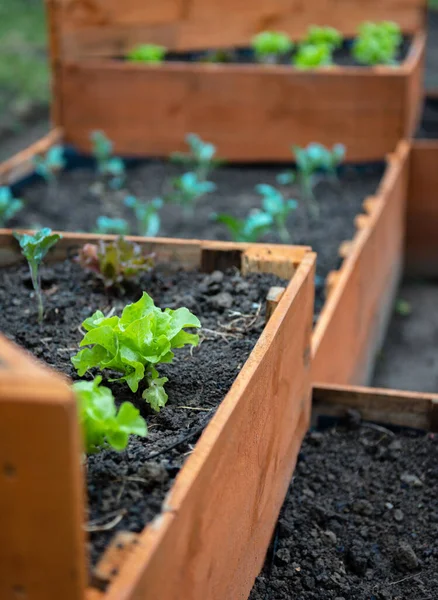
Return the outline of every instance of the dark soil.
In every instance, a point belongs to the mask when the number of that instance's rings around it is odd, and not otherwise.
[[[231,386],[263,330],[266,293],[272,285],[284,285],[283,281],[272,275],[252,274],[244,278],[236,271],[207,275],[196,272],[179,272],[175,274],[156,272],[143,277],[139,285],[131,287],[124,297],[110,296],[104,293],[92,275],[84,273],[75,262],[67,261],[43,269],[43,285],[45,292],[46,317],[41,327],[36,324],[36,308],[27,267],[23,266],[1,269],[0,274],[0,331],[49,365],[72,378],[78,379],[69,359],[76,352],[82,336],[78,328],[83,321],[99,308],[106,314],[112,309],[119,315],[123,306],[140,298],[143,289],[149,292],[158,306],[176,308],[184,305],[200,318],[203,328],[201,335],[202,343],[197,347],[177,350],[173,364],[159,366],[159,373],[170,378],[165,388],[169,396],[168,404],[157,414],[149,410],[140,393],[134,395],[122,384],[110,384],[119,403],[126,400],[134,402],[148,422],[149,434],[146,439],[132,438],[126,451],[119,454],[109,450],[88,458],[88,492],[89,512],[87,520],[96,526],[110,522],[118,515],[124,515],[119,524],[108,532],[91,533],[91,558],[94,563],[117,529],[139,531],[160,512],[163,500],[187,455]],[[164,452],[154,460],[148,458],[157,452]],[[224,327],[231,322],[234,328],[230,331]]]
[[[438,138],[438,96],[436,97],[426,97],[425,99],[421,121],[415,137],[421,139],[434,139]]]
[[[407,302],[408,314],[400,314],[400,310],[395,309],[384,345],[376,363],[373,385],[379,387],[433,393],[438,393],[438,356],[436,351],[438,343],[438,282],[424,281],[405,281],[398,292],[398,299]]]
[[[296,471],[280,516],[272,545],[261,574],[257,579],[249,600],[435,600],[438,596],[438,504],[437,500],[438,472],[438,435],[390,434],[365,427],[356,430],[339,428],[308,434],[301,451]]]
[[[118,192],[110,191],[98,197],[91,195],[90,188],[95,181],[94,170],[84,168],[68,170],[61,175],[55,201],[48,194],[46,184],[40,179],[18,191],[26,204],[25,209],[9,223],[12,228],[43,226],[70,231],[93,231],[98,216],[121,217],[128,219],[132,233],[136,233],[136,223],[131,211],[123,205],[123,199],[128,191],[146,200],[161,194],[164,181],[183,172],[180,167],[159,160],[142,163],[129,169],[127,190]],[[330,271],[338,268],[341,263],[338,253],[340,243],[351,238],[355,232],[354,217],[362,211],[363,200],[369,195],[375,193],[385,168],[382,163],[377,165],[345,166],[341,171],[339,184],[323,180],[316,187],[316,195],[320,208],[320,219],[309,220],[305,201],[299,202],[299,208],[289,215],[288,226],[291,236],[290,243],[309,245],[318,253],[317,274],[317,298],[316,309],[318,314],[324,302],[323,290],[325,278]],[[285,169],[278,166],[224,166],[211,173],[210,179],[216,183],[218,190],[200,200],[193,216],[186,218],[179,206],[166,204],[161,211],[162,226],[159,235],[173,237],[211,239],[229,239],[224,227],[211,221],[211,212],[225,212],[241,218],[245,217],[255,208],[261,208],[261,198],[253,189],[259,183],[267,183],[276,186],[276,175]],[[288,197],[300,199],[300,187],[296,185],[284,189]],[[264,237],[262,241],[279,243],[279,238],[275,234]]]
[[[438,11],[436,8],[428,10],[427,27],[426,65],[425,74],[425,86],[427,90],[438,90]]]

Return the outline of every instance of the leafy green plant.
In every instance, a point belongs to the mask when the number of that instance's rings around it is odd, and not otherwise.
[[[64,157],[64,148],[60,145],[56,145],[51,147],[44,156],[37,156],[34,158],[35,172],[43,178],[49,185],[55,182],[61,171],[65,168],[66,164]]]
[[[38,322],[42,322],[44,314],[41,286],[40,265],[50,248],[54,246],[62,237],[58,234],[53,234],[51,228],[43,228],[33,235],[21,234],[14,232],[14,236],[18,241],[21,247],[22,253],[28,262],[30,270],[32,283],[35,291],[38,307]]]
[[[132,392],[137,392],[140,383],[144,381],[147,386],[142,396],[156,412],[166,403],[168,397],[164,388],[167,378],[161,377],[155,367],[159,363],[171,363],[174,357],[173,349],[181,348],[188,344],[195,346],[199,343],[199,336],[184,331],[185,328],[197,328],[201,326],[197,317],[184,307],[174,310],[168,308],[163,311],[154,305],[153,299],[145,291],[138,302],[125,306],[121,316],[105,317],[101,311],[97,311],[89,318],[84,321],[82,325],[86,332],[79,346],[92,346],[79,351],[71,360],[80,377],[92,368],[109,369],[123,374],[117,381],[126,381]]]
[[[181,176],[173,179],[171,182],[172,189],[170,193],[166,195],[166,200],[179,204],[183,209],[187,216],[192,216],[196,202],[206,194],[212,192],[216,189],[216,185],[210,181],[200,180],[196,172],[187,172]]]
[[[98,216],[96,223],[95,232],[99,234],[106,234],[129,235],[129,226],[128,222],[124,219],[120,218],[112,218],[104,216]]]
[[[125,197],[124,204],[133,210],[137,221],[138,231],[139,235],[147,237],[154,237],[158,234],[161,223],[159,212],[163,205],[163,200],[160,198],[156,198],[149,202],[141,202],[135,196],[130,195],[130,196]]]
[[[253,36],[251,44],[255,54],[256,58],[259,62],[275,64],[283,56],[293,49],[293,43],[287,34],[281,32],[265,31]]]
[[[264,212],[272,217],[281,240],[286,243],[290,240],[290,235],[286,225],[286,221],[289,214],[297,208],[298,204],[296,200],[290,199],[285,199],[282,193],[274,187],[267,184],[260,184],[256,186],[256,192],[262,196],[262,207]]]
[[[272,215],[266,212],[255,210],[250,213],[245,219],[241,219],[228,214],[222,213],[218,214],[214,213],[211,215],[211,219],[224,225],[227,229],[230,236],[233,241],[239,242],[256,243],[265,235],[271,231],[274,223]]]
[[[302,70],[307,70],[317,68],[323,66],[329,66],[333,64],[332,57],[332,48],[326,43],[314,44],[303,43],[299,45],[298,50],[293,60],[294,66]]]
[[[318,45],[324,44],[333,49],[341,47],[343,42],[343,36],[336,28],[328,27],[310,26],[307,35],[305,39],[305,44],[315,45],[320,46]]]
[[[10,219],[11,219],[23,208],[24,204],[22,200],[17,198],[14,198],[11,189],[7,186],[0,186],[0,227],[4,227]]]
[[[110,447],[117,451],[123,451],[127,446],[131,434],[143,437],[147,436],[147,426],[145,420],[140,416],[140,412],[131,402],[123,402],[117,411],[113,394],[109,388],[100,385],[103,377],[97,376],[91,381],[76,381],[72,387],[77,399],[80,424],[83,432],[85,450],[87,454],[93,454]]]
[[[80,251],[78,258],[79,262],[83,268],[92,272],[100,278],[106,288],[121,286],[126,282],[136,280],[140,274],[151,271],[154,265],[154,254],[145,254],[141,246],[135,243],[126,240],[121,236],[114,241],[106,242],[101,240],[96,244],[85,244]]]
[[[353,45],[353,56],[359,63],[369,65],[383,64],[392,65],[397,64],[396,57],[402,40],[402,36],[400,28],[396,23],[389,21],[384,21],[380,23],[366,22],[359,27],[359,33]]]
[[[91,133],[90,137],[92,144],[92,152],[96,161],[99,175],[109,182],[110,187],[114,189],[120,189],[125,181],[125,166],[123,160],[117,157],[112,157],[113,149],[113,144],[109,138],[101,131],[95,131]]]
[[[186,136],[186,142],[190,149],[189,153],[173,153],[171,156],[171,160],[176,163],[182,164],[186,166],[196,173],[198,179],[201,181],[205,180],[209,174],[220,162],[215,158],[216,152],[216,147],[212,144],[208,142],[205,142],[196,134],[191,133]]]
[[[151,44],[141,44],[143,45],[138,45],[131,49],[127,55],[127,60],[134,62],[138,62],[152,64],[158,64],[162,63],[164,59],[167,52],[167,48],[163,46],[159,45]]]

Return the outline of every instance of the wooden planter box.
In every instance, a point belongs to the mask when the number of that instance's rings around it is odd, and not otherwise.
[[[407,196],[410,143],[405,141],[398,144],[395,152],[387,156],[387,167],[375,196],[365,199],[363,206],[364,213],[356,216],[356,233],[352,240],[346,240],[338,250],[343,260],[340,270],[330,274],[326,282],[327,300],[312,335],[313,380],[318,383],[341,384],[368,384],[371,376],[375,358],[383,341],[403,266],[406,201]],[[0,184],[12,184],[33,172],[35,154],[46,152],[51,145],[64,141],[62,129],[55,129],[42,139],[0,165]]]
[[[131,0],[121,3],[98,0],[48,0],[52,62],[54,73],[54,123],[64,128],[66,140],[83,150],[88,150],[90,131],[102,129],[115,143],[118,153],[128,155],[166,155],[184,149],[185,134],[193,132],[217,145],[219,154],[228,161],[291,161],[291,144],[303,145],[316,141],[329,145],[340,142],[346,145],[348,158],[354,161],[382,159],[403,138],[414,133],[421,106],[425,36],[423,31],[425,0],[413,0],[405,4],[394,0],[369,2],[326,0],[323,7],[315,0],[299,7],[291,0],[258,0],[254,2],[238,2],[214,0],[160,1]],[[310,24],[333,25],[350,36],[363,20],[393,19],[414,37],[408,57],[399,68],[380,66],[374,68],[336,67],[303,72],[287,66],[233,65],[214,65],[195,63],[167,63],[153,67],[115,60],[136,43],[159,42],[174,50],[181,50],[232,45],[247,45],[253,34],[266,28],[283,30],[299,38]]]
[[[157,254],[157,263],[171,263],[184,268],[201,268],[206,271],[237,266],[244,272],[270,272],[291,280],[279,299],[269,299],[269,320],[259,341],[178,476],[159,516],[140,534],[119,534],[89,582],[83,529],[84,513],[84,488],[75,401],[64,380],[5,340],[0,338],[0,529],[2,536],[0,555],[0,597],[4,600],[32,599],[99,600],[202,600],[246,597],[261,566],[310,416],[311,363],[310,340],[313,312],[315,255],[305,247],[275,246],[132,238]],[[73,248],[100,237],[66,233],[51,255],[52,261],[64,258]],[[10,265],[20,260],[18,245],[9,232],[0,232],[0,265]]]

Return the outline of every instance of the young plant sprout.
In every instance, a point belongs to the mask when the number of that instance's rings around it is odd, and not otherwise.
[[[293,43],[287,34],[280,32],[263,31],[252,38],[252,46],[257,60],[262,63],[269,64],[273,64],[278,63],[282,56],[290,52],[293,48]]]
[[[120,218],[112,218],[104,216],[99,216],[96,221],[95,232],[99,234],[106,234],[129,235],[129,226],[128,222],[124,219]]]
[[[161,223],[159,212],[163,205],[163,200],[160,198],[156,198],[149,202],[141,202],[135,196],[130,195],[130,196],[125,197],[124,204],[133,210],[137,221],[138,234],[147,237],[155,237],[159,231]]]
[[[143,437],[147,436],[147,426],[145,420],[140,416],[140,412],[131,402],[125,402],[117,409],[112,391],[108,388],[100,385],[103,377],[97,376],[91,381],[78,381],[73,384],[72,388],[76,396],[78,404],[79,419],[83,435],[85,450],[86,454],[95,454],[107,448],[111,448],[117,451],[123,451],[127,446],[131,434]]]
[[[121,236],[114,241],[106,242],[101,240],[96,244],[85,244],[79,252],[78,261],[83,268],[92,272],[103,281],[105,288],[122,287],[125,282],[134,281],[142,274],[151,271],[154,265],[154,254],[145,254],[141,246],[135,243],[126,240]]]
[[[324,44],[328,46],[332,49],[335,49],[341,47],[343,42],[343,36],[336,28],[328,27],[310,26],[308,30],[307,36],[305,40],[305,44],[315,45],[320,46],[318,45]]]
[[[317,68],[323,66],[329,66],[333,64],[332,57],[332,48],[328,45],[324,43],[320,44],[311,44],[303,43],[299,45],[298,50],[293,60],[293,65],[299,69],[306,70]]]
[[[271,216],[274,222],[281,240],[285,243],[290,240],[290,235],[286,225],[288,215],[297,208],[298,204],[296,200],[290,199],[286,200],[280,191],[269,185],[265,184],[260,184],[256,186],[256,192],[262,196],[262,207],[264,212]]]
[[[402,36],[400,28],[396,23],[388,21],[384,21],[380,23],[366,22],[359,27],[359,34],[354,43],[353,48],[353,56],[360,64],[373,65],[382,64],[393,65],[397,64],[396,58],[402,40]]]
[[[99,175],[109,182],[110,187],[114,189],[120,189],[124,183],[125,177],[125,168],[124,163],[120,158],[112,156],[113,148],[113,144],[102,131],[93,131],[90,137],[92,144],[92,152],[97,164]]]
[[[190,149],[190,153],[173,153],[171,157],[172,161],[186,166],[196,173],[198,179],[202,181],[206,179],[211,171],[219,164],[219,160],[215,159],[216,151],[216,147],[212,144],[204,141],[196,134],[191,133],[186,136],[186,142]]]
[[[171,183],[172,185],[172,189],[165,199],[178,204],[183,208],[184,213],[189,217],[193,214],[196,202],[203,196],[208,193],[215,191],[216,185],[210,181],[200,180],[196,172],[187,172],[181,176],[173,179]]]
[[[173,349],[181,348],[188,344],[195,346],[199,344],[199,336],[185,331],[185,328],[197,328],[201,326],[199,319],[185,307],[174,310],[168,308],[163,311],[154,305],[153,299],[144,291],[140,300],[125,307],[121,316],[105,317],[101,311],[97,311],[81,325],[87,332],[79,345],[88,347],[78,352],[71,360],[80,377],[92,368],[107,369],[123,374],[117,381],[125,381],[133,393],[137,392],[140,383],[146,383],[142,396],[157,413],[166,403],[168,397],[164,388],[167,378],[159,376],[156,365],[160,363],[171,363],[174,357]]]
[[[273,226],[274,222],[272,215],[266,212],[257,210],[251,212],[246,219],[240,219],[226,213],[217,214],[213,213],[210,219],[222,224],[227,228],[229,235],[233,241],[238,242],[256,243],[265,235],[270,232]]]
[[[0,227],[4,227],[10,219],[11,219],[23,208],[24,204],[22,200],[17,198],[14,198],[11,189],[7,186],[0,186]]]
[[[158,64],[162,63],[164,59],[167,52],[167,48],[163,46],[152,44],[144,44],[142,45],[138,45],[130,50],[127,56],[128,60],[134,62],[138,62],[152,64]]]
[[[35,291],[38,307],[38,322],[41,323],[44,315],[43,302],[41,287],[40,265],[50,248],[54,246],[62,237],[57,234],[53,234],[51,228],[43,228],[33,235],[14,233],[14,237],[18,240],[23,254],[28,262],[30,270],[32,283]]]
[[[56,185],[59,174],[65,168],[66,164],[64,157],[64,148],[60,145],[55,145],[48,150],[45,156],[36,156],[34,160],[36,173],[44,179],[49,187],[49,193],[53,193],[54,189],[56,189]]]

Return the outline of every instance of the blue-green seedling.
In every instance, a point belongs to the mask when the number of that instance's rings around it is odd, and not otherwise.
[[[366,22],[359,27],[359,33],[353,45],[353,56],[360,64],[373,65],[382,64],[393,65],[397,64],[396,57],[402,41],[402,35],[400,27],[396,23],[389,21],[384,21],[380,23]]]
[[[79,345],[88,347],[78,352],[71,360],[80,377],[92,368],[107,369],[123,374],[117,381],[125,381],[133,393],[137,392],[140,383],[144,382],[147,386],[142,396],[156,412],[166,404],[168,397],[163,385],[169,380],[160,376],[155,367],[160,363],[171,363],[174,357],[173,349],[181,348],[187,345],[198,346],[199,336],[185,331],[185,328],[197,328],[201,326],[199,319],[185,307],[174,310],[168,308],[163,311],[154,305],[153,299],[144,291],[141,299],[135,303],[126,306],[123,311],[121,317],[115,316],[105,317],[101,311],[97,311],[81,325],[87,332]]]
[[[106,234],[129,235],[129,224],[125,219],[121,218],[112,218],[104,216],[98,216],[96,223],[95,232],[99,234]]]
[[[190,153],[173,153],[171,156],[171,160],[176,163],[182,164],[186,166],[196,173],[198,179],[201,181],[205,180],[209,174],[220,162],[215,158],[216,152],[216,146],[208,142],[204,142],[199,136],[193,133],[191,133],[186,136],[186,142],[190,149]]]
[[[326,44],[311,44],[303,43],[299,45],[298,50],[293,59],[294,66],[302,70],[308,70],[324,66],[329,66],[333,64],[332,55],[332,48]]]
[[[180,205],[183,209],[184,213],[189,217],[193,214],[194,208],[196,204],[205,194],[210,193],[216,190],[216,185],[210,181],[200,180],[198,176],[195,172],[187,172],[181,176],[173,179],[171,182],[172,188],[171,192],[167,194],[165,199]]]
[[[332,49],[341,48],[343,41],[343,36],[336,28],[328,27],[310,26],[307,35],[305,39],[305,44],[315,45],[320,46],[318,45],[324,44]]]
[[[127,446],[131,435],[143,437],[147,436],[147,428],[146,421],[140,416],[140,412],[131,402],[123,402],[117,410],[112,391],[108,388],[100,385],[103,377],[97,376],[91,381],[76,381],[72,387],[77,399],[80,425],[83,433],[85,451],[87,455],[97,453],[107,448],[111,448],[117,451],[123,451]]]
[[[124,205],[133,210],[137,221],[137,233],[142,236],[149,237],[154,237],[159,233],[161,222],[159,211],[163,205],[163,200],[160,198],[156,198],[149,202],[141,202],[135,197],[131,195],[125,197]]]
[[[245,219],[240,219],[228,214],[223,213],[219,214],[213,213],[210,219],[222,224],[227,228],[229,235],[233,241],[238,242],[256,243],[265,235],[272,230],[274,223],[273,217],[269,214],[259,210],[251,212]]]
[[[111,188],[116,189],[120,189],[125,181],[125,166],[123,160],[117,157],[112,157],[113,148],[113,144],[109,138],[101,131],[93,131],[90,137],[92,144],[92,152],[97,164],[98,172],[100,176],[107,180]]]
[[[163,62],[168,49],[164,46],[152,44],[141,44],[143,45],[138,45],[131,49],[127,55],[127,59],[132,62],[138,62],[150,64],[159,64]]]
[[[4,227],[7,223],[10,220],[23,208],[24,204],[22,200],[17,198],[14,198],[11,189],[7,186],[0,186],[0,227]]]
[[[38,322],[42,322],[44,314],[43,301],[41,288],[40,265],[47,253],[62,237],[58,234],[53,234],[51,228],[43,228],[33,235],[14,233],[14,237],[18,240],[23,254],[27,260],[30,268],[31,278],[37,300],[38,310]]]
[[[255,189],[262,197],[262,205],[263,211],[271,216],[281,240],[285,243],[290,241],[290,235],[286,225],[288,215],[296,209],[298,205],[297,201],[292,199],[285,199],[282,193],[272,186],[265,184],[258,184]]]
[[[287,34],[280,32],[264,31],[253,37],[251,44],[257,60],[262,63],[269,64],[273,64],[278,63],[281,58],[293,49],[293,43]]]
[[[51,147],[44,156],[36,156],[34,160],[35,169],[36,173],[42,177],[49,186],[55,183],[61,171],[65,168],[66,164],[64,157],[64,148],[60,145],[56,145]]]

